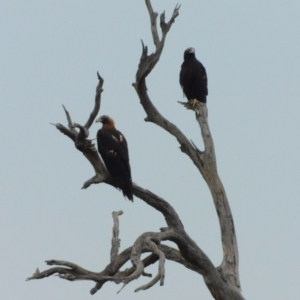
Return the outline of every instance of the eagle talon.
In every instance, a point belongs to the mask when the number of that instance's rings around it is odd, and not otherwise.
[[[189,103],[193,108],[197,105],[196,104],[200,102],[200,101],[197,100],[197,99],[193,99],[189,101]]]

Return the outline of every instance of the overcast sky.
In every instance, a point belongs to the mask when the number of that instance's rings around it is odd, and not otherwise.
[[[0,222],[1,260],[0,278],[2,299],[41,300],[130,299],[212,299],[201,276],[167,260],[165,284],[134,294],[134,289],[150,280],[144,277],[131,283],[117,295],[121,285],[107,283],[94,297],[89,294],[94,282],[69,282],[53,277],[37,281],[24,282],[38,268],[43,271],[46,267],[45,260],[54,259],[68,260],[93,271],[101,271],[109,261],[112,225],[111,211],[123,209],[124,213],[120,218],[121,250],[130,246],[140,234],[146,231],[156,231],[166,225],[163,216],[136,198],[133,204],[125,199],[119,191],[104,184],[91,186],[88,190],[81,190],[82,183],[94,175],[93,168],[67,137],[63,136],[50,122],[67,124],[61,104],[66,106],[75,122],[85,123],[93,106],[98,70],[105,80],[100,115],[107,114],[114,118],[118,129],[126,136],[129,146],[133,181],[159,195],[171,203],[178,213],[188,233],[217,266],[222,262],[222,250],[218,221],[210,193],[201,176],[187,156],[180,152],[177,141],[155,125],[144,122],[145,113],[132,86],[141,52],[141,38],[148,47],[150,52],[154,51],[148,14],[144,1],[119,1],[111,0],[93,1],[27,1],[1,0],[0,17],[0,34],[1,44],[0,67],[1,127],[2,133]],[[295,0],[277,1],[202,1],[184,0],[181,4],[180,14],[169,33],[161,59],[146,81],[151,99],[163,115],[178,126],[199,148],[203,148],[199,128],[192,111],[186,110],[176,102],[183,100],[178,78],[184,50],[188,47],[195,47],[198,59],[205,65],[208,76],[208,97],[209,123],[215,144],[219,174],[225,187],[235,222],[240,258],[240,279],[245,299],[266,300],[298,299],[300,291],[299,185],[300,41],[300,2]],[[177,2],[170,0],[152,0],[154,10],[160,13],[165,10],[168,20]],[[100,124],[93,124],[89,137],[95,137]],[[157,269],[156,265],[148,270],[155,276]]]

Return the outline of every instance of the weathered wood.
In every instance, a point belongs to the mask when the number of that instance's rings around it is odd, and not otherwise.
[[[113,219],[114,224],[113,229],[112,245],[111,250],[111,262],[115,260],[118,255],[120,246],[119,231],[119,219],[118,217],[123,214],[123,211],[117,211],[119,212],[114,212],[112,213]]]
[[[202,162],[201,167],[199,170],[203,176],[211,192],[212,196],[219,220],[221,232],[221,236],[223,248],[223,260],[221,264],[218,268],[218,270],[223,279],[231,286],[240,289],[240,282],[238,268],[239,259],[237,241],[233,219],[231,211],[224,187],[218,174],[217,167],[214,145],[212,135],[211,135],[207,119],[208,114],[206,104],[198,102],[195,108],[196,118],[200,126],[205,148],[204,152],[196,150],[199,154],[199,158]]]
[[[138,94],[141,103],[147,115],[145,120],[152,122],[166,130],[178,140],[181,150],[189,156],[198,169],[209,186],[216,209],[219,220],[221,231],[221,236],[223,248],[223,260],[221,264],[217,269],[223,280],[233,289],[240,291],[240,282],[238,270],[238,249],[233,219],[228,201],[226,196],[226,192],[218,175],[213,140],[209,128],[207,118],[207,111],[206,104],[202,103],[197,103],[195,107],[187,107],[194,110],[201,129],[202,136],[206,150],[202,152],[191,143],[188,140],[176,126],[164,118],[158,111],[148,96],[145,78],[151,71],[159,60],[164,44],[164,40],[157,40],[157,28],[152,24],[157,15],[152,10],[148,8],[151,21],[151,30],[156,51],[152,55],[147,56],[147,47],[143,46],[143,50],[134,86]]]
[[[148,289],[158,282],[163,286],[165,273],[165,259],[179,263],[185,267],[202,275],[205,283],[215,300],[244,300],[240,290],[240,281],[238,271],[238,249],[233,219],[227,198],[226,193],[218,174],[213,140],[208,125],[206,104],[199,103],[191,107],[185,102],[185,107],[194,110],[200,127],[205,149],[201,151],[172,123],[162,116],[150,99],[147,92],[146,79],[159,60],[163,49],[167,34],[179,13],[180,6],[176,6],[170,19],[166,24],[164,12],[160,17],[161,39],[159,35],[157,25],[158,14],[153,10],[150,0],[145,0],[150,17],[151,31],[155,48],[155,52],[149,55],[147,47],[142,41],[142,52],[134,86],[146,114],[145,121],[151,122],[159,126],[176,138],[180,146],[181,151],[189,157],[202,175],[211,192],[220,223],[223,252],[223,261],[219,267],[215,267],[209,258],[187,233],[176,211],[167,201],[134,183],[133,192],[137,199],[140,199],[164,215],[167,226],[159,232],[145,232],[138,237],[133,245],[119,253],[120,244],[118,216],[123,212],[113,212],[114,223],[110,263],[100,272],[92,272],[70,262],[58,260],[50,260],[45,262],[49,265],[56,266],[42,272],[38,270],[26,280],[41,279],[56,274],[62,279],[71,281],[82,280],[88,280],[96,282],[90,293],[95,294],[108,281],[126,285],[142,276],[152,277],[144,270],[150,265],[158,262],[158,270],[156,275],[150,282],[134,290],[138,291]],[[84,126],[73,122],[69,113],[64,106],[68,124],[68,128],[60,124],[55,124],[56,128],[71,139],[78,150],[82,152],[92,165],[96,174],[84,183],[83,188],[88,188],[91,184],[104,183],[117,187],[107,171],[93,143],[89,139],[89,128],[93,123],[100,109],[103,80],[97,72],[99,82],[97,86],[94,107],[87,121]],[[181,251],[162,244],[163,241],[173,241]],[[132,262],[132,267],[122,270],[121,269],[128,260]],[[146,252],[152,253],[142,261],[141,255]]]

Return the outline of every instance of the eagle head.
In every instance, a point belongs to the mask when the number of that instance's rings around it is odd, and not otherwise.
[[[103,125],[107,125],[114,126],[114,120],[110,117],[106,115],[104,115],[95,120],[95,122],[99,122],[103,124]]]
[[[191,57],[195,57],[195,49],[191,47],[187,48],[184,52],[184,60]]]

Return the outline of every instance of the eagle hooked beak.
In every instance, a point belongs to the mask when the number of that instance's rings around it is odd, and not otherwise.
[[[94,123],[100,122],[100,124],[103,120],[102,117],[100,117],[94,121],[96,122]]]

